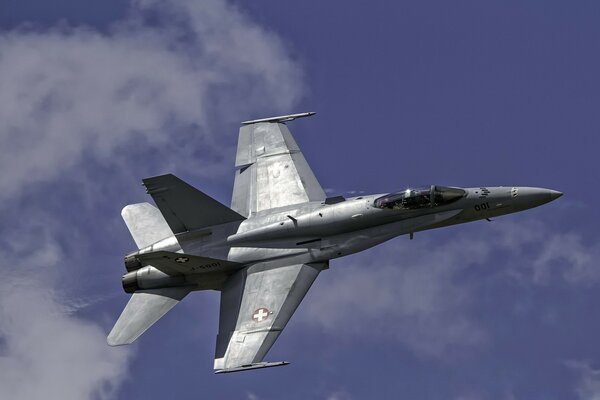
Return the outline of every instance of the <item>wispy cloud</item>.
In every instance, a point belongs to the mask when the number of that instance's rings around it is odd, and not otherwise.
[[[441,356],[461,346],[479,345],[486,342],[486,334],[467,313],[472,293],[470,288],[456,279],[466,268],[472,267],[480,260],[486,257],[489,250],[484,246],[470,243],[464,238],[441,245],[435,245],[423,236],[419,240],[394,242],[360,255],[338,261],[332,267],[335,271],[323,273],[321,285],[303,315],[306,321],[320,326],[329,332],[364,335],[378,340],[382,338],[398,340],[419,355],[432,356]]]
[[[504,222],[500,224],[494,224],[491,231],[494,248],[504,251],[508,257],[512,257],[511,261],[507,266],[515,279],[539,285],[545,285],[557,279],[563,280],[571,284],[588,286],[600,283],[600,270],[597,266],[597,261],[600,256],[600,241],[597,237],[585,238],[578,233],[571,231],[567,232],[557,231],[541,221],[533,221],[529,220],[524,223]]]
[[[481,390],[476,390],[474,391],[469,391],[460,395],[456,397],[455,396],[455,400],[517,400],[514,394],[509,391],[505,393],[498,395],[493,394],[485,393]]]
[[[78,399],[111,397],[127,375],[126,368],[130,352],[127,348],[107,352],[104,329],[96,323],[79,318],[66,310],[62,291],[59,284],[62,278],[61,263],[66,257],[62,246],[52,233],[55,227],[34,223],[26,229],[16,227],[6,244],[0,251],[2,278],[0,284],[0,397],[14,399],[51,398]]]
[[[85,319],[76,311],[95,299],[104,298],[107,290],[95,280],[89,292],[82,294],[81,285],[90,288],[90,276],[110,269],[97,269],[113,220],[107,221],[98,206],[106,207],[106,201],[146,168],[173,170],[184,167],[196,175],[210,176],[221,163],[232,164],[221,156],[235,143],[235,131],[226,138],[216,126],[272,112],[288,111],[302,92],[301,71],[277,36],[253,22],[236,7],[222,0],[186,1],[133,1],[130,15],[103,33],[90,27],[61,26],[48,29],[23,28],[0,32],[0,147],[5,151],[0,159],[1,204],[0,291],[0,398],[21,399],[43,398],[78,399],[113,398],[127,376],[131,350],[107,347],[105,322]],[[85,210],[85,215],[73,216],[74,210]],[[116,217],[120,204],[110,206]]]
[[[301,71],[291,60],[279,38],[254,23],[235,7],[222,0],[201,2],[186,1],[140,1],[134,2],[129,19],[116,22],[106,34],[87,27],[58,27],[42,31],[24,28],[0,33],[0,67],[2,71],[0,97],[0,147],[7,150],[0,159],[0,169],[11,172],[0,175],[3,199],[34,183],[58,178],[89,156],[99,158],[106,162],[129,166],[138,153],[149,146],[159,147],[163,154],[176,154],[180,157],[156,157],[168,166],[175,160],[191,162],[200,153],[205,157],[202,168],[197,168],[198,173],[210,175],[213,165],[221,161],[218,156],[228,142],[218,139],[222,135],[213,123],[218,119],[220,124],[253,116],[262,109],[285,111],[301,94]],[[151,24],[144,21],[153,18]]]
[[[568,361],[564,364],[578,375],[578,381],[575,388],[575,392],[580,400],[600,400],[600,369],[594,369],[588,361]]]
[[[338,390],[333,392],[326,397],[326,400],[352,400],[352,396],[350,396],[350,394],[343,390]]]
[[[482,224],[478,227],[455,235],[444,235],[431,239],[426,232],[411,241],[401,238],[364,253],[333,262],[332,271],[322,274],[316,290],[302,315],[304,321],[318,326],[332,334],[352,334],[375,340],[382,338],[396,340],[419,356],[444,358],[468,348],[477,348],[489,342],[491,336],[474,312],[488,279],[497,279],[531,287],[554,283],[562,285],[589,285],[598,283],[598,272],[593,260],[597,258],[598,242],[587,243],[576,233],[554,232],[543,222],[529,221],[518,224],[511,221],[500,221],[493,224]],[[503,266],[499,269],[489,270],[491,264]]]

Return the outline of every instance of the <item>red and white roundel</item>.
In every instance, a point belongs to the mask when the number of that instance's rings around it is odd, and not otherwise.
[[[267,319],[270,314],[271,314],[269,310],[265,308],[258,308],[252,315],[252,319],[257,322],[262,322],[262,321]]]

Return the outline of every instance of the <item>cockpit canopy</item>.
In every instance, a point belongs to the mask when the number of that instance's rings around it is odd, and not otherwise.
[[[454,202],[463,197],[466,193],[464,189],[431,185],[427,187],[422,187],[411,189],[407,189],[403,192],[391,193],[376,199],[374,202],[375,207],[383,209],[408,209],[408,210],[441,206]]]

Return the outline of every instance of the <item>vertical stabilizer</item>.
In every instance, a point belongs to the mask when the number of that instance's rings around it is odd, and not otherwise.
[[[245,220],[243,216],[173,175],[169,174],[143,179],[143,183],[147,189],[147,193],[151,195],[171,231],[176,234],[205,228],[226,223]]]

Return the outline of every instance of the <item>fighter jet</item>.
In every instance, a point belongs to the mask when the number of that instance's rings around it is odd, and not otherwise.
[[[536,207],[558,198],[563,193],[553,190],[529,187],[475,187],[465,188],[433,185],[409,188],[396,192],[346,198],[342,196],[328,197],[317,180],[286,124],[295,119],[314,115],[310,112],[242,122],[235,161],[235,180],[230,208],[170,174],[143,179],[143,183],[158,208],[148,203],[129,204],[122,211],[122,216],[138,248],[125,257],[126,274],[121,278],[125,292],[133,294],[108,337],[108,344],[112,346],[130,344],[192,291],[215,290],[220,291],[220,315],[214,363],[215,373],[222,373],[285,365],[287,361],[267,362],[263,360],[321,271],[328,269],[331,260],[364,250],[401,235],[413,236],[416,232],[495,217]]]

